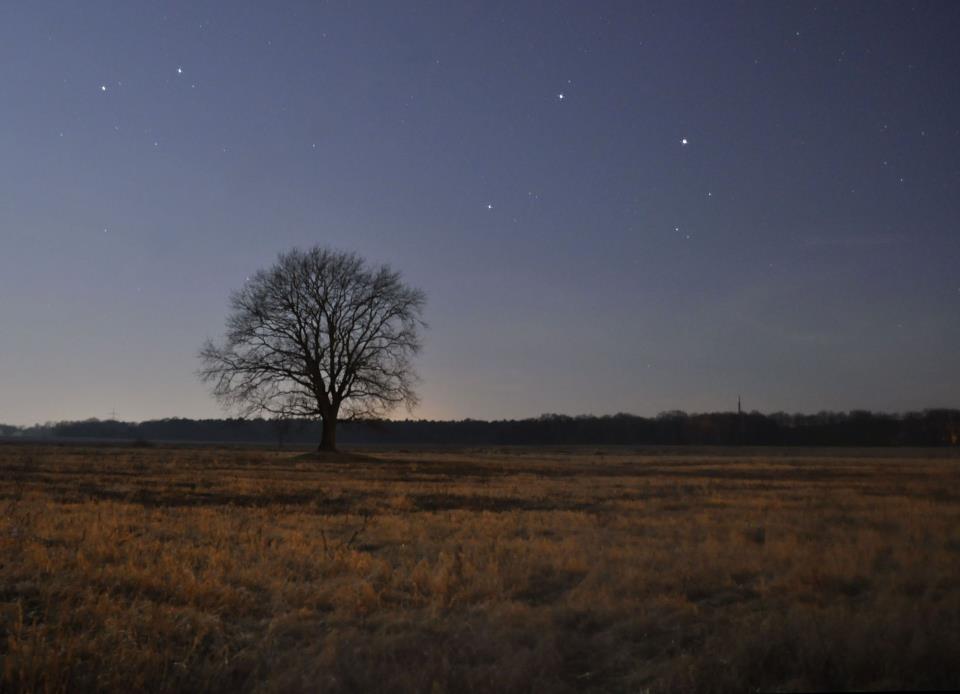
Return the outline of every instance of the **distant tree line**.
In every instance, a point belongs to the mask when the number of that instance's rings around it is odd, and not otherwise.
[[[342,422],[339,437],[343,444],[534,445],[691,445],[852,446],[960,446],[960,410],[930,409],[924,411],[893,414],[859,411],[808,414],[716,413],[689,414],[675,410],[650,418],[626,414],[604,416],[547,414],[532,419],[487,421],[379,420]],[[322,423],[280,419],[193,419],[171,418],[137,423],[94,419],[20,427],[0,425],[0,436],[13,437],[150,441],[261,443],[281,446],[315,444],[321,432]]]

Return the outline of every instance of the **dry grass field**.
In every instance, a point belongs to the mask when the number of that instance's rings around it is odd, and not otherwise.
[[[946,451],[867,451],[546,449],[375,451],[369,459],[320,461],[264,450],[1,445],[0,450],[0,680],[1,691],[369,691],[430,692],[593,691],[773,691],[960,687],[960,459]]]

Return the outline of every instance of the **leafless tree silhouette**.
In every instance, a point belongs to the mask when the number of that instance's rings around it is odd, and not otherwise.
[[[198,374],[221,403],[243,415],[266,414],[288,418],[322,418],[323,424],[319,450],[336,451],[336,427],[338,419],[379,417],[402,403],[411,408],[418,402],[414,387],[418,379],[410,360],[419,351],[425,293],[402,283],[400,273],[387,266],[371,267],[358,255],[317,247],[304,251],[296,249],[281,255],[275,265],[251,277],[240,290],[233,293],[223,346],[208,340],[199,354],[203,364]]]

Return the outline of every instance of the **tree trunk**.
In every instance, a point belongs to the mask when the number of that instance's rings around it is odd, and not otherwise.
[[[322,452],[336,452],[336,428],[337,420],[336,416],[329,416],[322,419],[322,437],[319,445],[318,450]]]

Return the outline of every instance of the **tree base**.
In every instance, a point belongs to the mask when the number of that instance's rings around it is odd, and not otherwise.
[[[350,452],[321,450],[318,449],[310,452],[297,455],[291,459],[304,462],[329,463],[338,463],[377,462],[377,459],[369,456]]]

